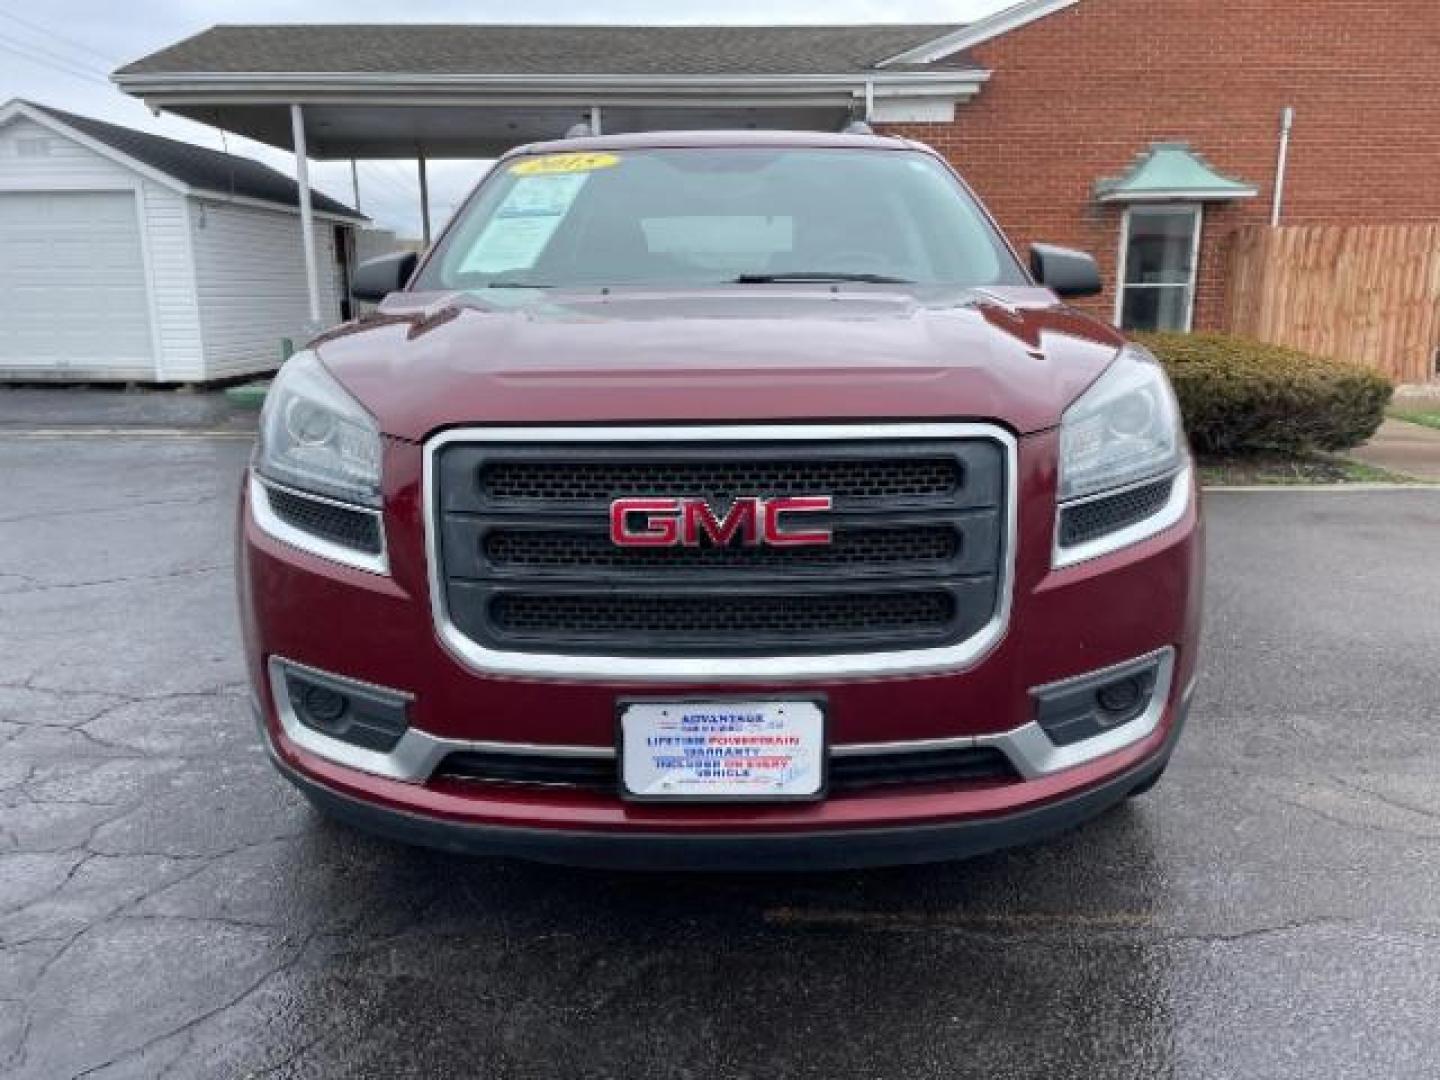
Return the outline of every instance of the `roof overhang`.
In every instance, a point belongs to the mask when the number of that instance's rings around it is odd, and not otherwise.
[[[877,66],[881,68],[899,64],[928,64],[935,63],[968,49],[975,47],[1074,5],[1079,0],[1022,0],[1008,7],[948,34],[882,60]]]
[[[289,105],[304,107],[310,156],[320,159],[414,156],[418,147],[432,157],[491,157],[522,143],[558,137],[595,107],[602,111],[607,133],[671,128],[712,129],[735,128],[830,129],[870,108],[870,117],[878,122],[952,119],[956,105],[972,99],[991,75],[987,70],[947,69],[791,75],[708,74],[704,75],[528,75],[329,72],[301,73],[144,72],[115,75],[115,84],[151,107],[196,119],[284,149],[290,149]]]
[[[295,205],[199,187],[185,182],[163,171],[136,159],[51,115],[20,100],[12,100],[0,106],[0,126],[22,117],[82,146],[96,154],[157,184],[181,195],[211,202],[233,204],[295,215],[300,213],[299,207]],[[362,226],[370,220],[363,214],[345,215],[315,208],[314,217],[354,226]]]

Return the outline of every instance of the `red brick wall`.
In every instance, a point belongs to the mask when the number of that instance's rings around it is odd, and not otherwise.
[[[977,48],[979,63],[995,73],[976,99],[959,107],[953,124],[889,125],[884,129],[922,140],[943,151],[975,187],[1019,246],[1042,239],[1091,250],[1100,259],[1108,283],[1115,277],[1121,210],[1094,203],[1093,183],[1119,174],[1154,140],[1186,140],[1220,171],[1260,186],[1259,198],[1206,208],[1196,311],[1196,329],[1224,327],[1224,272],[1228,239],[1238,225],[1268,221],[1281,111],[1288,104],[1297,110],[1286,191],[1286,224],[1440,222],[1440,0],[1079,0],[1078,4]],[[1115,306],[1109,291],[1088,307],[1109,319]]]

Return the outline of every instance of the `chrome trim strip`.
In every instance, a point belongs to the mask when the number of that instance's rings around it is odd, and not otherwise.
[[[892,755],[900,756],[908,754],[972,748],[976,745],[975,736],[965,737],[943,738],[897,742],[860,743],[832,745],[830,749],[830,757],[842,757]]]
[[[446,739],[411,726],[390,752],[369,750],[324,734],[304,725],[295,713],[284,680],[286,668],[411,702],[415,699],[410,693],[335,674],[272,655],[268,660],[270,687],[282,728],[290,741],[308,751],[337,764],[360,771],[409,783],[423,783],[429,779],[445,756],[453,752],[476,752],[518,754],[543,754],[566,758],[614,758],[614,748]]]
[[[1146,738],[1156,730],[1170,701],[1174,673],[1175,649],[1167,647],[1145,656],[1031,689],[1031,694],[1093,681],[1158,662],[1155,685],[1149,705],[1139,717],[1102,734],[1068,746],[1057,746],[1035,720],[1006,733],[977,737],[975,746],[994,746],[1006,753],[1024,778],[1031,779],[1069,769],[1123,749]]]
[[[447,754],[461,752],[546,756],[568,759],[615,759],[615,747],[450,739],[436,736],[411,726],[389,754],[364,749],[307,728],[295,714],[283,681],[285,667],[363,689],[413,701],[413,695],[272,656],[267,660],[271,689],[283,730],[289,740],[306,750],[344,767],[418,785],[427,781]],[[1006,754],[1023,778],[1032,779],[1078,766],[1143,740],[1155,731],[1169,704],[1174,673],[1175,649],[1166,647],[1144,656],[1031,689],[1030,694],[1094,680],[1159,661],[1159,668],[1150,707],[1133,721],[1069,747],[1057,747],[1035,721],[1003,733],[964,737],[877,743],[832,745],[829,751],[834,758],[882,754],[895,756],[930,751],[992,747]],[[1194,679],[1181,698],[1193,694]]]
[[[389,575],[388,551],[383,514],[380,510],[359,506],[283,485],[260,477],[252,470],[249,475],[248,491],[251,516],[260,529],[278,541],[328,560],[370,573],[385,576]],[[359,552],[297,528],[280,518],[271,507],[267,493],[271,488],[319,503],[373,516],[377,521],[381,550],[378,554]]]
[[[1017,543],[1018,489],[1018,445],[1014,435],[994,425],[974,423],[874,424],[799,424],[560,427],[474,427],[444,431],[425,443],[423,474],[424,523],[432,615],[441,641],[460,662],[482,674],[542,678],[654,683],[675,682],[783,682],[818,678],[831,679],[962,671],[978,662],[1001,640],[1009,624]],[[991,622],[965,641],[950,647],[887,652],[728,657],[649,657],[529,653],[487,649],[465,636],[449,619],[439,572],[437,511],[434,488],[436,459],[439,449],[454,442],[555,443],[878,440],[988,438],[1000,443],[1006,459],[1006,548],[1001,559],[1000,599]]]
[[[1100,538],[1069,547],[1060,544],[1061,517],[1065,509],[1111,497],[1156,483],[1157,478],[1153,477],[1093,495],[1059,504],[1057,508],[1052,546],[1052,567],[1062,569],[1118,551],[1165,531],[1179,522],[1189,508],[1193,486],[1193,466],[1188,464],[1173,476],[1171,493],[1166,503],[1150,517]]]

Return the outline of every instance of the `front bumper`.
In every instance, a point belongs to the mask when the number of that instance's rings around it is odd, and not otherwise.
[[[479,673],[460,661],[439,638],[429,605],[420,448],[392,441],[386,448],[385,520],[389,574],[367,573],[296,549],[259,528],[242,500],[240,520],[239,596],[252,684],[266,741],[280,769],[326,809],[388,835],[449,848],[516,854],[562,862],[641,866],[848,866],[954,858],[1047,835],[1105,809],[1156,773],[1173,747],[1196,668],[1204,548],[1196,496],[1174,526],[1123,551],[1059,569],[1053,567],[1055,435],[1044,433],[1019,440],[1018,524],[1011,615],[1007,631],[988,654],[966,669],[936,673],[780,682],[642,684],[622,678],[548,679]],[[435,752],[463,744],[595,749],[614,746],[616,700],[635,697],[823,695],[832,749],[970,742],[1004,748],[1021,775],[1009,781],[890,788],[835,796],[811,804],[696,805],[628,803],[613,793],[452,781],[428,773]],[[348,762],[288,728],[271,676],[275,659],[411,696],[410,725],[433,740],[419,762],[402,755],[398,771],[372,759]],[[1102,752],[1071,755],[1037,744],[1017,750],[1014,740],[1034,719],[1033,691],[1172,648],[1173,669],[1155,722]]]
[[[628,831],[525,827],[462,822],[387,806],[342,793],[297,768],[280,755],[266,733],[266,746],[277,769],[323,813],[348,825],[396,841],[468,855],[517,858],[564,865],[633,870],[750,871],[822,871],[958,860],[1053,837],[1104,813],[1164,771],[1182,731],[1190,703],[1187,695],[1181,699],[1158,748],[1136,763],[1097,784],[1051,802],[985,818],[873,828],[825,829],[760,834],[735,832],[684,834],[637,829]]]

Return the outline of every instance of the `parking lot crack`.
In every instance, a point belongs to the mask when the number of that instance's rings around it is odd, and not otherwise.
[[[144,1054],[148,1049],[175,1037],[191,1032],[200,1025],[235,1008],[273,979],[289,971],[303,959],[315,936],[313,930],[293,946],[290,955],[258,976],[220,1004],[188,1019],[175,1027],[156,1035],[137,1046],[129,1048],[112,1058],[87,1068],[75,1074],[76,1080],[93,1074]]]
[[[1375,800],[1395,810],[1424,817],[1433,820],[1440,821],[1440,812],[1398,799],[1342,776],[1333,775],[1332,779],[1337,783],[1351,790]]]
[[[68,590],[145,582],[151,583],[180,578],[190,577],[230,570],[228,566],[217,564],[152,574],[129,575],[73,582],[41,583],[17,589],[6,590],[6,595],[29,595]]]
[[[1045,913],[981,914],[853,911],[822,909],[813,910],[782,907],[765,910],[763,917],[765,924],[792,928],[847,929],[876,932],[908,933],[937,931],[1001,935],[1058,931],[1121,931],[1152,930],[1157,927],[1157,916],[1149,912]]]
[[[1440,832],[1372,821],[1359,821],[1320,807],[1301,799],[1290,798],[1278,793],[1272,793],[1272,798],[1279,803],[1311,814],[1325,821],[1361,832],[1426,841],[1440,841]],[[1435,816],[1418,811],[1411,807],[1400,807],[1376,795],[1376,801],[1395,809],[1432,821],[1440,819]]]
[[[157,499],[153,500],[131,499],[120,505],[92,507],[79,507],[71,506],[9,515],[0,517],[0,526],[30,521],[45,521],[73,517],[93,517],[101,514],[116,513],[138,509],[161,507],[204,505],[218,501],[217,495],[206,495],[201,497],[181,499]]]

